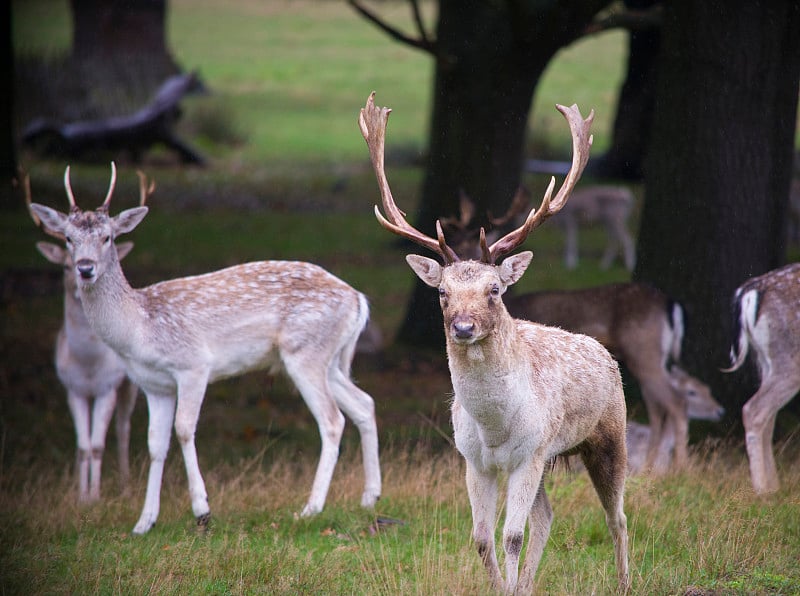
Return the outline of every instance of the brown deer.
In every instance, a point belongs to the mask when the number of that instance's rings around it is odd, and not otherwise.
[[[127,489],[130,475],[129,452],[131,418],[139,388],[126,377],[124,364],[120,357],[93,332],[82,307],[73,263],[69,254],[62,246],[47,242],[37,242],[36,248],[47,260],[63,268],[64,302],[64,320],[57,336],[55,360],[57,376],[67,391],[68,406],[74,423],[77,447],[76,465],[80,502],[93,502],[100,499],[102,462],[107,432],[112,415],[115,419],[120,484],[123,490]],[[30,209],[31,201],[30,181],[27,175],[22,179],[26,200],[33,222],[49,235],[64,241],[64,237],[47,229]],[[143,173],[139,172],[140,182],[140,205],[144,205],[148,197],[155,189],[154,182],[149,184]],[[124,258],[134,246],[131,242],[117,244],[117,251],[120,259]]]
[[[688,419],[720,420],[725,410],[713,397],[708,386],[679,367],[683,334],[683,307],[649,284],[629,282],[574,290],[542,291],[513,296],[506,299],[506,307],[513,316],[589,335],[598,340],[619,360],[625,363],[629,371],[638,381],[650,424],[649,441],[644,469],[662,474],[670,467],[673,442],[676,466],[686,466],[688,455]]]
[[[146,393],[149,413],[148,444],[151,460],[144,506],[133,533],[146,533],[157,520],[160,506],[160,487],[173,424],[184,458],[193,512],[200,527],[206,527],[210,513],[205,485],[200,472],[195,445],[195,432],[207,383],[256,370],[282,368],[295,383],[318,424],[323,445],[310,496],[301,515],[309,515],[322,511],[337,458],[345,421],[342,411],[352,419],[360,431],[366,481],[360,504],[372,508],[381,493],[377,429],[372,398],[350,380],[350,367],[358,337],[368,319],[367,297],[318,266],[304,262],[266,261],[247,263],[202,275],[171,280],[134,290],[123,275],[114,241],[118,236],[132,231],[145,217],[148,207],[130,208],[111,218],[108,211],[117,173],[112,163],[111,184],[102,206],[94,211],[83,211],[76,205],[66,168],[65,185],[71,207],[69,215],[36,203],[30,206],[47,228],[64,236],[75,269],[82,305],[93,331],[124,360],[129,375]]]
[[[489,245],[481,231],[481,259],[462,261],[444,239],[441,223],[437,222],[437,238],[428,237],[411,226],[393,200],[384,169],[385,132],[390,109],[375,106],[373,93],[360,113],[359,126],[368,145],[386,216],[375,206],[376,217],[383,227],[438,254],[444,263],[412,254],[405,258],[416,274],[427,284],[438,289],[444,320],[448,360],[454,391],[452,410],[455,445],[466,461],[466,482],[473,515],[473,537],[494,588],[518,593],[531,592],[536,571],[549,534],[553,514],[542,481],[547,463],[559,454],[580,453],[602,503],[615,550],[618,585],[623,592],[628,586],[627,524],[623,504],[626,464],[625,426],[626,410],[618,366],[606,349],[590,337],[511,318],[503,304],[502,294],[523,275],[533,256],[527,251],[499,260],[522,244],[530,232],[562,207],[585,166],[591,141],[589,129],[594,113],[584,120],[577,107],[556,106],[569,122],[573,140],[573,165],[560,191],[552,201],[553,179],[538,210],[532,210],[523,225]],[[499,473],[509,475],[503,541],[506,571],[504,583],[495,553],[495,515]],[[527,521],[531,532],[521,576],[519,563]]]
[[[743,406],[742,416],[752,484],[756,493],[763,494],[778,491],[779,484],[772,444],[777,412],[792,400],[800,389],[800,291],[800,263],[794,263],[746,281],[735,292],[733,301],[739,338],[731,348],[731,366],[724,372],[733,372],[742,366],[751,349],[761,380],[759,389]]]

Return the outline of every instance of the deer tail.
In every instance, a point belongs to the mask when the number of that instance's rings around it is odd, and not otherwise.
[[[743,291],[740,287],[736,292],[733,300],[734,322],[734,334],[737,338],[730,348],[731,367],[720,369],[724,372],[732,372],[741,367],[746,358],[749,347],[749,339],[756,321],[759,299],[758,290],[754,289]]]

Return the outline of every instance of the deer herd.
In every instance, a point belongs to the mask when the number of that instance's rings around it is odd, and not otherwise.
[[[613,542],[619,591],[627,591],[630,585],[624,491],[626,475],[639,471],[662,473],[688,464],[688,419],[719,420],[725,412],[705,384],[681,367],[684,309],[654,287],[639,283],[620,283],[579,290],[506,294],[531,264],[532,252],[516,252],[531,232],[551,217],[567,229],[567,266],[576,264],[575,221],[582,214],[603,220],[623,252],[626,267],[633,267],[633,244],[624,229],[632,198],[625,190],[574,190],[589,157],[593,112],[584,118],[577,107],[556,106],[569,124],[573,148],[572,165],[555,197],[553,178],[538,208],[527,210],[520,194],[506,218],[492,222],[504,225],[514,218],[517,227],[503,236],[483,230],[473,239],[464,235],[475,209],[463,195],[461,219],[437,221],[435,239],[412,227],[394,201],[384,168],[384,146],[390,109],[375,106],[373,92],[359,115],[359,127],[367,144],[382,202],[374,211],[380,226],[438,255],[438,260],[410,253],[405,260],[419,278],[438,292],[453,392],[451,413],[456,447],[464,458],[475,545],[494,589],[529,594],[554,518],[542,478],[557,456],[579,456],[598,495]],[[303,516],[322,511],[337,461],[346,415],[360,433],[365,481],[360,505],[374,508],[382,489],[374,400],[351,380],[350,369],[357,343],[370,317],[367,297],[319,266],[299,261],[259,261],[134,289],[128,282],[119,262],[133,247],[116,239],[135,229],[149,212],[145,203],[154,188],[140,172],[140,205],[113,216],[108,212],[117,174],[112,162],[111,182],[101,207],[86,211],[75,204],[68,166],[63,179],[70,208],[67,214],[31,201],[29,182],[24,179],[29,211],[38,227],[61,243],[39,242],[36,249],[49,261],[64,268],[64,320],[56,341],[56,371],[66,390],[76,434],[79,501],[100,499],[101,469],[107,430],[115,410],[120,479],[124,487],[129,479],[128,447],[131,415],[139,388],[145,393],[149,415],[148,444],[150,463],[144,506],[133,533],[146,534],[158,519],[162,478],[173,427],[183,455],[192,509],[199,526],[207,525],[211,511],[195,448],[195,431],[208,383],[260,369],[281,370],[292,380],[318,424],[322,451]],[[772,448],[776,414],[800,389],[800,265],[794,264],[747,281],[734,294],[738,332],[727,371],[739,369],[751,352],[762,382],[742,412],[752,484],[758,494],[777,491],[779,484]],[[619,361],[639,384],[649,423],[645,455],[634,464],[627,451],[636,423],[628,423]],[[506,478],[505,519],[502,530],[505,573],[501,573],[495,546],[496,511],[501,478]],[[526,526],[529,537],[521,572],[519,568]],[[608,248],[602,264],[609,265],[614,253]],[[449,245],[443,229],[454,232]]]

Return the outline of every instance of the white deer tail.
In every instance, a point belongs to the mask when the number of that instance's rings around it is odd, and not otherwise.
[[[738,334],[738,339],[731,347],[730,352],[731,366],[720,370],[724,372],[732,372],[741,367],[746,358],[749,347],[749,339],[756,321],[759,297],[757,289],[746,290],[743,294],[739,288],[734,296],[733,307],[736,314],[734,332]]]
[[[669,353],[674,363],[680,363],[682,344],[685,328],[684,323],[684,315],[683,308],[679,302],[671,302],[670,307],[670,323],[672,330],[671,339],[669,347]]]

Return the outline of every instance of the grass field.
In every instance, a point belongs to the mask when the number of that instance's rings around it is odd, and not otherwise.
[[[376,399],[385,490],[375,515],[357,507],[363,481],[356,431],[348,424],[326,511],[310,520],[296,518],[308,494],[319,447],[316,426],[302,401],[285,380],[257,373],[209,387],[196,441],[213,515],[209,533],[197,533],[190,510],[183,464],[176,443],[167,462],[159,524],[144,538],[129,535],[143,502],[147,466],[145,402],[140,399],[133,420],[134,477],[128,494],[119,491],[111,430],[104,473],[104,503],[82,508],[75,503],[74,438],[65,398],[52,366],[52,347],[61,316],[60,275],[32,247],[42,237],[21,210],[0,219],[0,594],[120,593],[125,594],[484,594],[485,574],[469,537],[471,521],[462,462],[452,447],[448,407],[451,389],[443,354],[411,351],[390,344],[381,356],[359,356],[353,366],[357,382]],[[414,164],[425,147],[432,66],[427,56],[391,42],[339,1],[169,1],[169,44],[185,68],[198,68],[213,94],[188,100],[182,131],[210,158],[207,169],[179,168],[157,153],[143,167],[158,183],[147,218],[130,237],[137,245],[123,265],[134,286],[263,258],[307,259],[321,264],[370,296],[374,319],[389,339],[402,318],[413,279],[399,248],[375,222],[371,210],[378,194],[355,118],[369,91],[377,90],[379,103],[392,106],[387,169],[396,198],[411,209],[418,197],[422,171]],[[769,498],[755,498],[750,489],[742,438],[724,429],[696,427],[689,470],[663,478],[631,477],[626,495],[634,594],[800,594],[800,470],[796,434],[778,444],[782,490]],[[585,474],[558,471],[547,480],[556,519],[536,582],[541,594],[612,594],[614,590],[613,551],[601,510]],[[531,120],[531,146],[557,147],[566,137],[552,104],[569,102],[596,109],[595,152],[605,147],[624,56],[624,36],[614,32],[578,43],[559,54],[538,90]],[[597,267],[604,237],[597,230],[582,236],[582,261],[575,272],[562,267],[560,234],[544,225],[527,244],[537,256],[519,288],[578,287],[628,278],[621,265],[604,272]],[[25,52],[59,52],[69,45],[67,0],[14,1],[14,44]],[[64,207],[63,163],[25,157],[36,201]],[[107,187],[108,165],[73,164],[73,182],[79,202],[99,201]],[[133,205],[136,189],[135,165],[122,163],[113,210]],[[379,3],[381,13],[410,30],[410,16],[403,3]],[[642,420],[642,407],[632,400],[629,415]],[[543,180],[531,177],[533,192],[542,192]],[[377,525],[376,515],[403,523]]]

